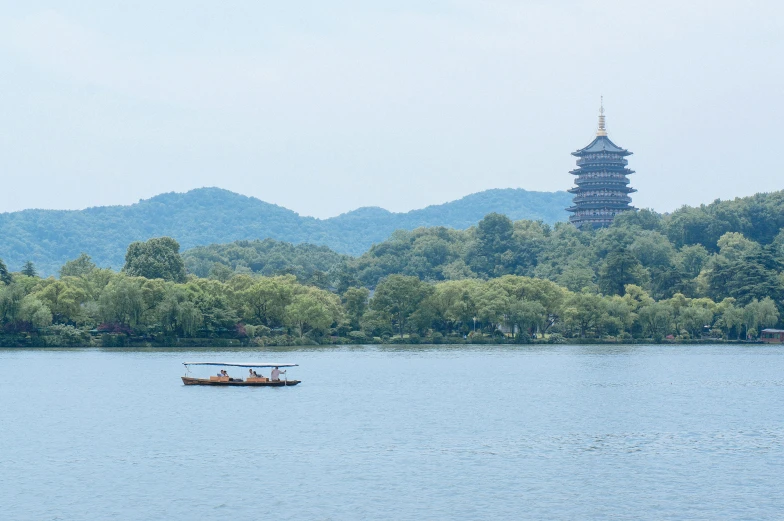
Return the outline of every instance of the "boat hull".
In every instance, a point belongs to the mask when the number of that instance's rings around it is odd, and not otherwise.
[[[182,379],[184,385],[200,385],[223,386],[269,386],[276,387],[297,385],[301,382],[297,380],[264,381],[243,381],[239,380],[233,381],[218,381],[214,380],[188,377],[183,376]]]

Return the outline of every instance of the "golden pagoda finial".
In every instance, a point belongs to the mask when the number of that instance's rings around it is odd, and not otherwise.
[[[603,104],[603,95],[600,98],[600,108],[598,128],[596,136],[607,136],[607,132],[605,126],[605,120]]]

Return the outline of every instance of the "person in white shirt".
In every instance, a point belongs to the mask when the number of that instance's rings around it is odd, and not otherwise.
[[[280,375],[286,373],[286,371],[280,371],[278,367],[274,367],[272,371],[271,372],[271,380],[274,381],[279,381],[280,379]]]

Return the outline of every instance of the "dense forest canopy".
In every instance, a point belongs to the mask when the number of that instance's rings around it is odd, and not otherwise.
[[[86,252],[99,267],[119,268],[123,263],[128,243],[163,236],[175,238],[184,249],[205,245],[241,240],[273,239],[286,242],[325,245],[342,254],[360,255],[398,229],[413,229],[423,226],[444,226],[461,229],[474,225],[486,214],[495,211],[516,219],[539,219],[550,224],[565,218],[564,208],[568,205],[570,196],[565,192],[531,192],[520,189],[490,190],[470,195],[459,200],[405,213],[394,213],[378,208],[363,208],[332,218],[322,220],[301,216],[290,210],[252,198],[215,188],[205,188],[183,193],[163,194],[130,206],[114,206],[90,208],[79,211],[33,210],[0,214],[0,255],[11,270],[19,270],[25,261],[32,261],[42,275],[53,275],[67,261]]]
[[[500,214],[487,215],[477,226],[462,231],[438,227],[396,232],[387,240],[372,247],[368,252],[335,270],[353,279],[348,281],[371,287],[390,274],[395,273],[415,276],[430,281],[496,277],[512,274],[549,279],[575,292],[587,288],[607,294],[621,294],[625,284],[636,284],[646,288],[656,298],[667,298],[678,292],[691,296],[734,297],[746,302],[764,295],[779,299],[781,294],[781,264],[784,260],[784,191],[729,201],[719,201],[696,208],[684,207],[666,216],[647,210],[622,215],[607,229],[580,231],[564,222],[552,226],[536,221],[513,221]]]
[[[200,277],[210,277],[225,281],[236,273],[256,274],[268,276],[289,274],[294,275],[300,282],[323,286],[327,284],[326,273],[340,263],[348,261],[350,257],[335,252],[325,246],[317,246],[305,243],[296,245],[271,239],[250,241],[239,241],[227,244],[217,244],[193,248],[183,254],[185,265],[188,272]]]
[[[657,214],[647,210],[621,215],[610,228],[582,231],[564,222],[551,226],[540,221],[512,220],[498,213],[487,214],[477,225],[465,230],[436,227],[397,232],[356,259],[320,247],[267,241],[245,241],[199,248],[180,255],[177,241],[166,236],[128,246],[122,272],[99,268],[85,253],[61,266],[59,278],[40,278],[32,262],[12,274],[0,260],[0,322],[2,343],[84,345],[100,341],[109,345],[131,341],[166,343],[185,338],[229,339],[260,344],[384,341],[461,341],[470,338],[497,341],[562,341],[567,338],[611,340],[654,339],[757,338],[762,328],[779,325],[784,306],[784,231],[781,226],[782,192]]]

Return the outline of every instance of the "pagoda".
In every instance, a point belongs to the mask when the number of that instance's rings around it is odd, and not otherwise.
[[[578,228],[606,227],[611,224],[615,216],[623,212],[636,209],[630,205],[631,201],[629,194],[637,191],[629,186],[629,180],[627,176],[635,172],[627,167],[628,161],[624,158],[632,153],[616,145],[608,138],[605,125],[603,102],[600,109],[598,128],[595,139],[587,146],[571,154],[579,158],[576,163],[578,168],[569,172],[576,176],[576,186],[567,191],[574,194],[573,205],[566,210],[573,213],[568,220]]]

